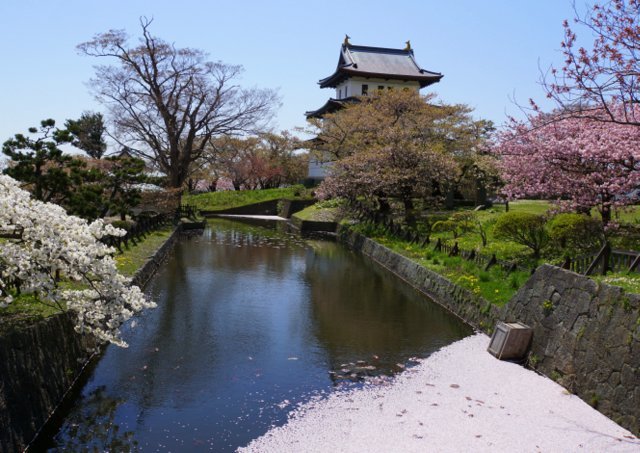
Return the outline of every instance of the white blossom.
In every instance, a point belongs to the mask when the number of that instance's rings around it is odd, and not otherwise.
[[[43,303],[55,305],[73,312],[76,316],[76,331],[80,333],[90,333],[102,342],[110,342],[123,347],[127,346],[120,336],[120,325],[145,308],[155,307],[155,303],[146,299],[138,286],[130,286],[130,280],[119,274],[112,256],[114,249],[98,241],[107,235],[122,236],[127,232],[106,224],[100,219],[88,224],[86,220],[68,215],[62,207],[32,199],[29,193],[19,188],[18,182],[8,176],[0,175],[0,237],[6,237],[0,240],[0,307],[9,305],[14,299],[10,286],[18,281],[21,294],[34,294]],[[62,278],[65,284],[59,286],[57,276]]]

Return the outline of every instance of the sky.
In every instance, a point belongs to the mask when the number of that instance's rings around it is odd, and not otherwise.
[[[552,65],[561,66],[560,43],[563,37],[562,21],[574,17],[571,0],[539,0],[359,1],[307,1],[127,0],[96,1],[92,0],[0,0],[0,53],[3,61],[0,70],[0,142],[39,123],[44,118],[54,118],[60,126],[66,119],[79,117],[83,111],[105,111],[90,93],[88,83],[94,72],[93,66],[110,62],[77,54],[76,45],[110,29],[125,29],[134,44],[140,35],[139,17],[153,17],[151,33],[178,46],[195,48],[208,52],[210,60],[242,65],[245,70],[240,81],[243,86],[278,89],[282,102],[273,125],[278,131],[306,125],[303,112],[321,107],[333,93],[333,89],[320,89],[317,82],[335,71],[344,34],[350,35],[352,44],[397,48],[403,48],[406,40],[410,40],[418,64],[425,69],[445,74],[441,82],[421,91],[435,92],[444,103],[465,103],[473,108],[475,117],[492,120],[498,125],[504,123],[508,115],[522,115],[514,100],[523,105],[532,97],[545,106],[543,89],[539,86],[540,70]],[[577,0],[578,8],[585,6]]]

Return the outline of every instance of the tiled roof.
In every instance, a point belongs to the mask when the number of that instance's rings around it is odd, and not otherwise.
[[[332,113],[342,108],[345,104],[350,103],[357,102],[357,98],[351,97],[342,99],[338,99],[330,98],[323,106],[318,109],[313,111],[308,111],[304,113],[307,118],[318,118],[322,117],[325,113]]]
[[[442,74],[425,70],[419,67],[414,58],[413,50],[409,48],[401,49],[394,49],[344,44],[342,44],[338,65],[335,72],[330,76],[319,81],[320,87],[335,87],[349,77],[357,76],[412,81],[418,81],[422,87],[438,82],[443,76]]]

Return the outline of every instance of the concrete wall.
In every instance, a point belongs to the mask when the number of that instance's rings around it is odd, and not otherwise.
[[[281,217],[286,218],[290,218],[293,214],[302,210],[309,206],[315,204],[318,200],[281,200],[279,213],[277,214]]]
[[[71,313],[63,313],[39,321],[6,328],[0,334],[0,452],[21,451],[32,441],[38,432],[72,389],[75,382],[80,377],[85,366],[89,363],[91,355],[87,350],[95,346],[91,337],[78,335],[74,330],[74,322]],[[139,270],[133,278],[133,284],[143,287],[168,254],[178,238],[179,231],[176,229],[172,235]]]
[[[498,320],[523,322],[535,329],[529,359],[529,363],[534,369],[556,381],[618,423],[636,434],[640,434],[640,295],[625,294],[620,288],[599,284],[584,276],[549,265],[542,265],[504,308],[499,309],[443,277],[364,237],[341,229],[338,234],[339,240],[384,266],[476,328],[488,332]]]
[[[278,200],[272,200],[270,201],[262,202],[249,205],[221,210],[201,210],[200,214],[206,217],[222,214],[247,215],[277,215],[278,211]]]

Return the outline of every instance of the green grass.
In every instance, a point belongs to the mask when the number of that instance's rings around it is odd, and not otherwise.
[[[500,307],[508,302],[518,289],[529,277],[528,272],[515,271],[509,274],[499,266],[493,266],[488,271],[471,261],[467,261],[460,257],[451,257],[444,253],[433,250],[433,243],[425,247],[385,234],[378,228],[369,229],[366,225],[361,224],[352,227],[370,237],[381,244],[427,268],[444,276],[453,282],[467,289],[476,295]]]
[[[129,248],[124,249],[122,254],[118,254],[114,257],[118,269],[120,273],[126,276],[131,277],[146,261],[168,238],[171,234],[173,230],[173,226],[167,226],[150,233],[141,241],[137,245],[130,244]],[[6,320],[13,324],[22,320],[32,320],[45,318],[57,314],[61,312],[60,308],[44,304],[33,295],[19,295],[14,300],[7,308],[0,308],[0,329],[2,326],[2,319]],[[61,286],[65,288],[79,288],[78,284],[73,282],[61,282]]]
[[[129,248],[124,249],[122,254],[118,254],[114,257],[119,272],[128,277],[132,277],[135,273],[155,252],[169,238],[173,231],[173,226],[166,226],[148,234],[142,241],[134,245],[130,241]]]
[[[308,207],[296,213],[291,216],[301,220],[306,221],[331,222],[336,222],[338,219],[340,211],[340,207],[324,207],[319,203]]]
[[[244,206],[256,203],[280,199],[312,199],[311,193],[302,186],[292,186],[292,187],[272,189],[237,191],[226,191],[214,192],[192,195],[184,195],[182,198],[182,203],[196,206],[199,210],[221,210]]]
[[[590,276],[590,278],[598,282],[607,284],[613,286],[621,287],[627,292],[636,294],[640,294],[640,274],[628,273],[610,273],[605,276],[595,275]]]
[[[476,250],[487,256],[494,254],[501,260],[518,263],[526,267],[533,268],[545,262],[558,265],[561,259],[552,248],[548,249],[540,260],[532,260],[531,250],[524,246],[511,242],[498,239],[493,236],[491,224],[506,211],[504,205],[497,205],[489,209],[475,213],[478,219],[487,229],[487,245],[483,247],[481,237],[477,230],[465,233],[454,239],[451,232],[431,233],[432,244],[425,249],[390,236],[380,228],[359,225],[355,227],[368,236],[428,268],[445,276],[475,293],[498,305],[504,304],[528,278],[530,274],[523,272],[516,272],[508,274],[495,265],[487,273],[481,268],[458,257],[449,257],[444,253],[433,251],[433,244],[438,238],[451,245],[456,241],[461,250]],[[590,276],[593,280],[624,288],[627,292],[640,294],[640,274],[617,273],[604,276]],[[553,204],[547,201],[523,200],[509,203],[510,211],[544,214],[553,208]],[[633,206],[623,210],[619,210],[614,213],[614,219],[626,222],[640,222],[640,206]]]
[[[489,209],[476,212],[477,218],[487,229],[487,245],[483,248],[480,234],[476,231],[467,232],[457,238],[454,239],[452,233],[448,232],[433,233],[431,236],[434,240],[440,239],[450,244],[457,242],[460,248],[464,250],[481,250],[483,254],[490,255],[495,254],[498,259],[516,262],[529,265],[535,265],[536,263],[531,262],[530,256],[531,252],[527,247],[512,242],[496,239],[493,234],[491,225],[500,215],[504,214],[505,209],[504,205],[497,205]],[[547,201],[529,200],[522,200],[509,203],[509,208],[510,212],[525,212],[537,214],[545,214],[553,205]]]
[[[23,319],[44,318],[61,312],[60,308],[43,304],[34,295],[21,295],[14,298],[14,301],[5,308],[0,309],[0,319],[5,316],[10,316],[13,320],[14,318]]]

